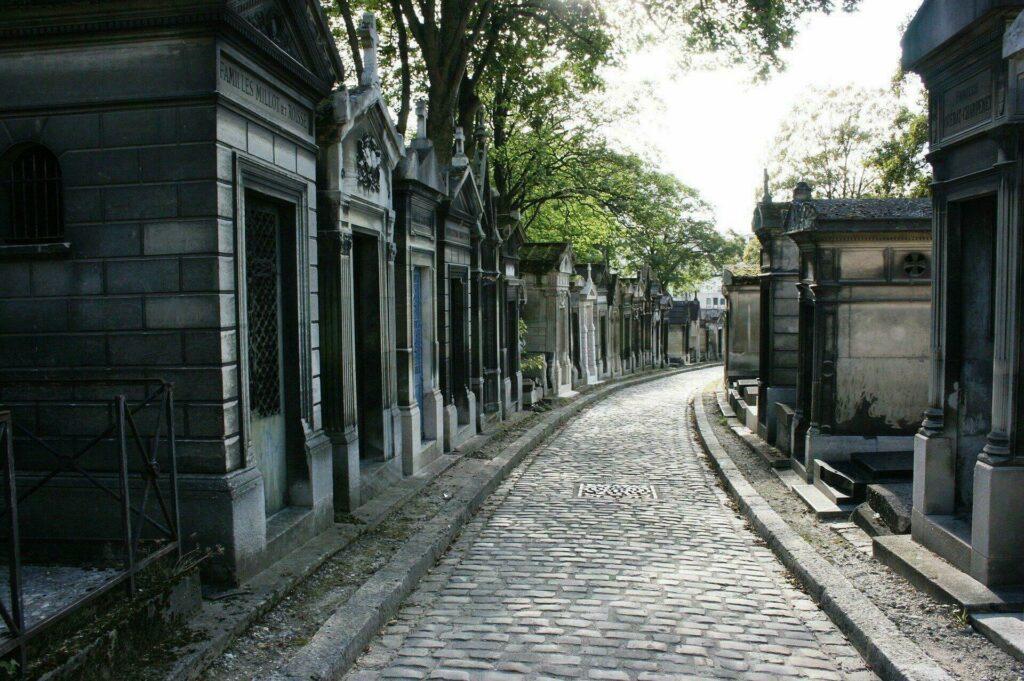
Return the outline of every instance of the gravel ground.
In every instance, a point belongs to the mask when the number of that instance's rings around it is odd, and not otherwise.
[[[827,521],[818,521],[799,498],[784,485],[763,459],[749,448],[727,425],[713,392],[704,392],[704,405],[717,437],[747,479],[772,507],[810,544],[880,608],[897,626],[906,635],[956,678],[983,681],[1015,680],[1024,678],[1024,666],[964,623],[955,609],[937,602],[919,591],[902,577],[858,549],[831,529]]]

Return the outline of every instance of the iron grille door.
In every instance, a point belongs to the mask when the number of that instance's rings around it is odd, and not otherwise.
[[[423,406],[424,379],[423,374],[423,338],[422,297],[422,268],[414,268],[412,276],[412,299],[413,313],[412,317],[414,378],[414,388],[417,404],[422,410]],[[421,425],[425,422],[421,416]]]
[[[281,413],[280,364],[280,294],[278,216],[273,207],[253,202],[246,210],[246,232],[245,237],[248,328],[250,405],[253,412],[261,416],[271,416]]]
[[[250,443],[255,463],[263,476],[265,507],[268,516],[282,509],[287,504],[287,441],[283,397],[283,376],[282,271],[281,214],[279,206],[253,198],[246,200],[245,237],[247,301],[250,416]]]

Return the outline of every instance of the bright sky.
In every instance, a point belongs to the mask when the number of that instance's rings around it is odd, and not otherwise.
[[[755,190],[762,185],[762,171],[771,152],[772,142],[783,119],[804,91],[814,87],[829,88],[852,84],[871,88],[888,87],[899,62],[900,28],[919,6],[922,0],[863,0],[861,8],[854,14],[838,12],[828,16],[815,16],[803,25],[793,49],[783,54],[788,68],[765,83],[752,84],[749,70],[723,69],[680,73],[670,47],[658,45],[632,56],[623,68],[608,76],[616,85],[611,96],[634,96],[639,92],[653,91],[661,102],[652,102],[635,117],[608,132],[625,146],[646,155],[653,151],[662,168],[696,189],[715,207],[719,229],[749,233]]]

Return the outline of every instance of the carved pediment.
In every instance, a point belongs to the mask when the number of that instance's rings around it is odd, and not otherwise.
[[[229,7],[243,19],[282,51],[310,71],[328,83],[343,80],[344,76],[340,58],[335,48],[329,27],[316,0],[230,0]]]
[[[232,7],[238,14],[281,49],[298,61],[303,62],[303,56],[299,50],[295,27],[282,6],[275,0],[235,0]]]

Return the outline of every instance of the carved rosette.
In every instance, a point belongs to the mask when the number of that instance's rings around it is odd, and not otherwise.
[[[380,146],[376,140],[370,135],[366,133],[357,143],[357,181],[359,186],[369,191],[379,192],[380,188],[382,157]]]

